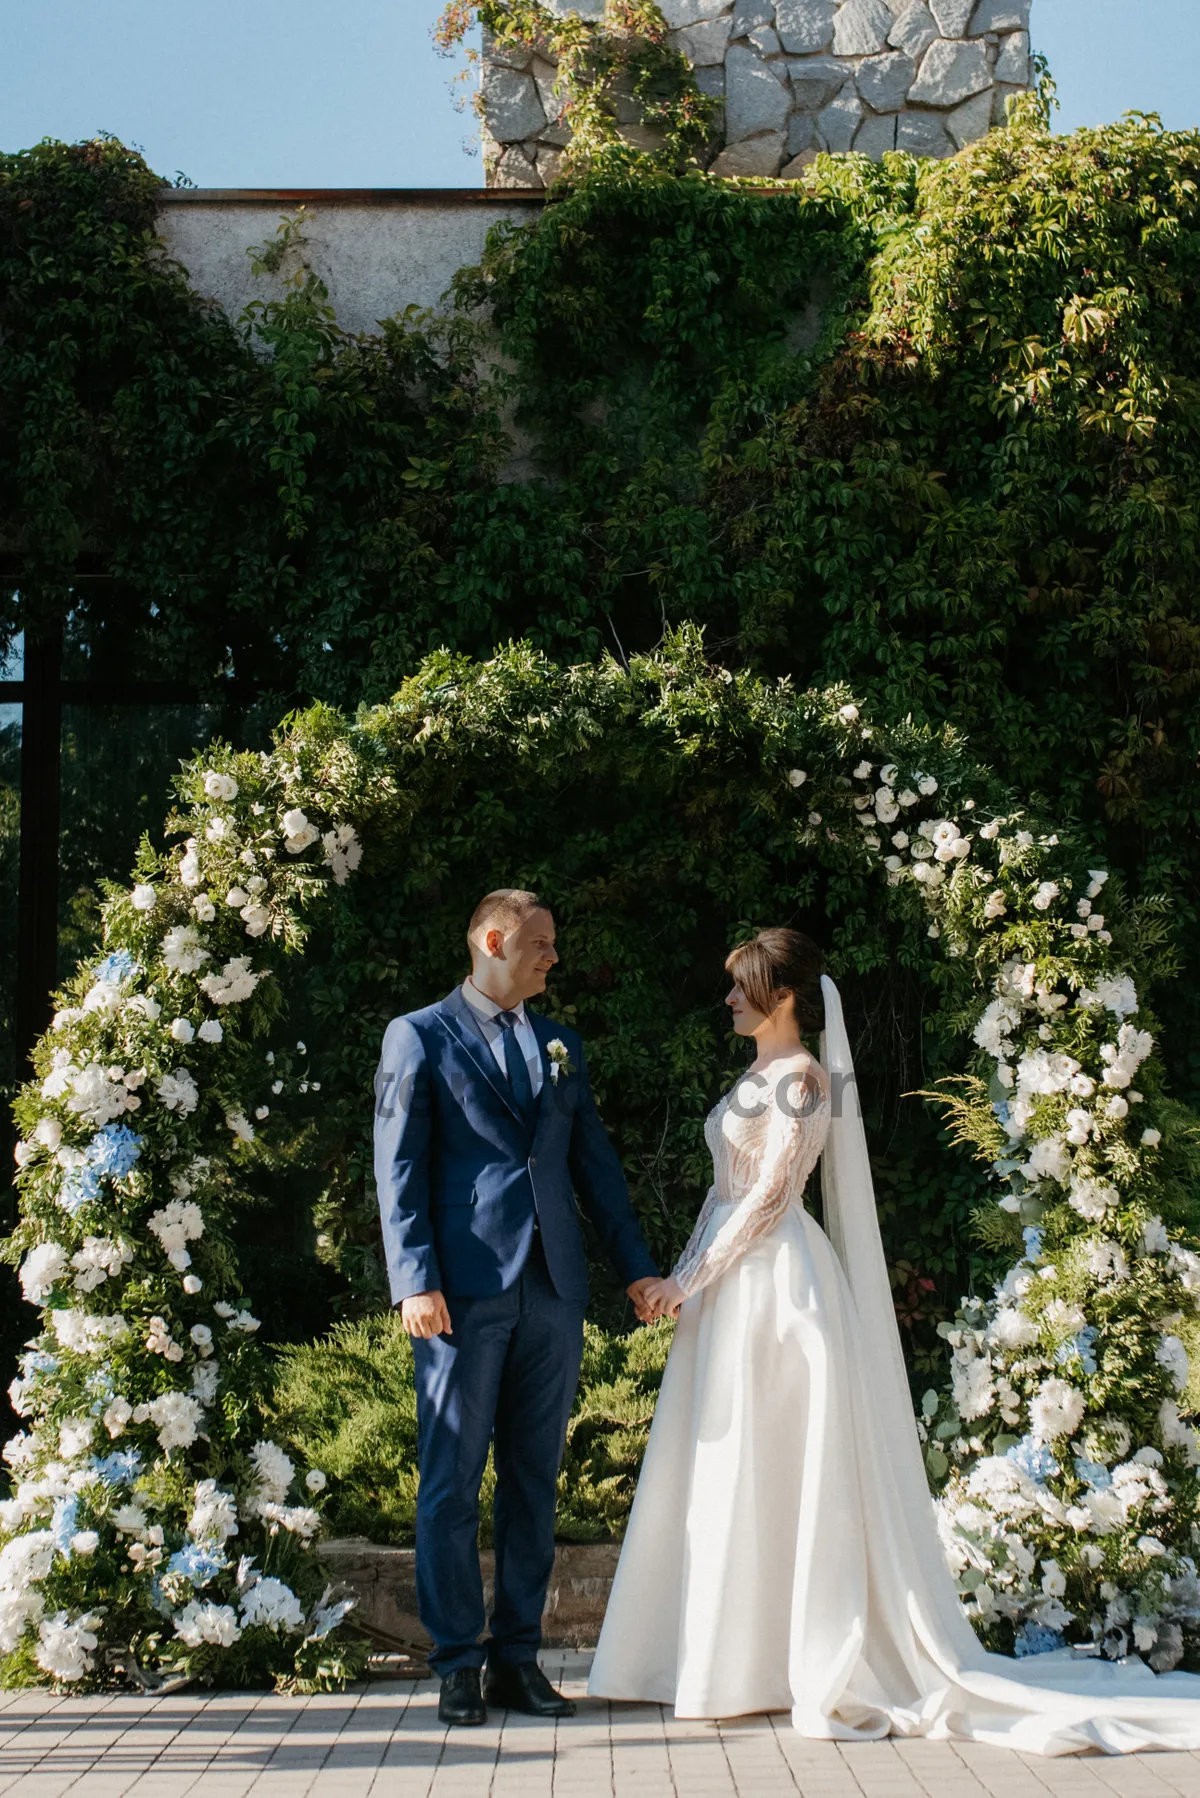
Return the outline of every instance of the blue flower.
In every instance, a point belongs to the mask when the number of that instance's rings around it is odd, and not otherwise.
[[[86,1151],[89,1165],[97,1174],[119,1179],[129,1172],[139,1159],[143,1138],[124,1125],[109,1124],[100,1129],[93,1137]]]
[[[70,1540],[75,1533],[78,1505],[77,1497],[73,1496],[56,1499],[50,1528],[56,1547],[63,1556],[69,1558],[71,1553]]]
[[[93,1457],[92,1468],[107,1485],[114,1486],[133,1483],[141,1469],[141,1457],[135,1449],[115,1451],[104,1459]]]
[[[227,1565],[225,1558],[193,1543],[189,1543],[182,1549],[171,1556],[166,1569],[168,1574],[181,1575],[189,1579],[194,1587],[202,1587]]]
[[[57,1202],[69,1215],[74,1216],[84,1205],[98,1199],[100,1192],[100,1175],[91,1167],[69,1169],[61,1184]]]
[[[1108,1468],[1102,1464],[1093,1462],[1083,1456],[1075,1457],[1074,1466],[1077,1477],[1096,1492],[1108,1489],[1112,1484],[1112,1476]]]
[[[127,949],[119,949],[109,954],[98,966],[95,971],[95,980],[119,985],[137,969],[138,963]]]
[[[1030,1620],[1024,1623],[1016,1634],[1013,1653],[1019,1658],[1053,1651],[1062,1647],[1064,1643],[1063,1633],[1040,1623]]]
[[[1084,1373],[1091,1375],[1097,1373],[1097,1363],[1094,1355],[1091,1351],[1097,1335],[1096,1328],[1089,1326],[1063,1343],[1056,1349],[1054,1359],[1060,1366],[1078,1357]]]
[[[1019,1442],[1008,1449],[1006,1457],[1033,1481],[1039,1484],[1060,1471],[1059,1465],[1048,1447],[1035,1443],[1032,1435],[1026,1434]]]
[[[27,1379],[32,1373],[52,1373],[57,1370],[59,1363],[56,1357],[44,1351],[38,1350],[31,1350],[22,1355],[19,1363],[22,1376]]]
[[[1031,1225],[1024,1228],[1022,1233],[1025,1249],[1025,1257],[1032,1261],[1041,1257],[1043,1242],[1043,1230]]]
[[[1007,1123],[1010,1113],[1010,1102],[1006,1100],[992,1102],[992,1108],[995,1114],[1003,1123]]]

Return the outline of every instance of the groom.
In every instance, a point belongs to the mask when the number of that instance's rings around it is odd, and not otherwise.
[[[557,960],[552,914],[532,892],[503,888],[480,901],[468,927],[472,974],[443,1001],[390,1022],[376,1078],[375,1173],[392,1298],[413,1341],[418,1419],[417,1585],[420,1615],[435,1644],[429,1660],[442,1679],[439,1718],[448,1725],[484,1724],[487,1702],[545,1717],[569,1716],[575,1707],[552,1688],[537,1664],[542,1614],[553,1563],[556,1481],[580,1367],[588,1269],[574,1190],[642,1317],[651,1316],[642,1289],[657,1273],[633,1212],[621,1166],[596,1109],[579,1034],[525,1009]],[[495,1447],[495,1589],[488,1641],[477,1544],[480,1486],[490,1443]]]

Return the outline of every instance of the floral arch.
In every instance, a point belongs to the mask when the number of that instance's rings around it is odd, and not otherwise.
[[[1156,939],[1154,917],[1131,915],[1083,840],[1030,815],[953,735],[866,719],[845,689],[802,692],[713,666],[689,634],[651,658],[562,669],[520,644],[484,663],[432,656],[390,703],[349,720],[320,706],[285,719],[269,755],[210,748],[181,773],[166,853],[143,846],[132,885],[106,899],[105,956],[69,981],[17,1104],[21,1222],[6,1248],[43,1320],[13,1393],[26,1425],[4,1450],[16,1487],[0,1507],[0,1667],[7,1682],[182,1678],[229,1684],[273,1678],[283,1686],[335,1683],[358,1665],[344,1601],[326,1591],[317,1558],[323,1471],[300,1468],[263,1433],[259,1400],[266,1375],[229,1240],[229,1226],[261,1166],[287,1166],[338,1107],[355,1106],[361,1138],[378,1035],[367,1006],[335,1027],[354,1047],[322,1091],[283,1044],[288,1000],[302,966],[321,989],[308,1000],[329,1021],[344,1011],[333,971],[349,968],[387,1016],[430,928],[442,946],[420,972],[454,977],[465,872],[493,865],[466,842],[464,821],[495,849],[495,877],[517,872],[586,925],[579,999],[615,984],[609,1094],[632,1105],[687,1088],[697,1051],[694,1024],[654,1038],[636,1023],[646,972],[620,923],[639,902],[637,866],[662,894],[645,954],[683,983],[678,933],[761,921],[785,882],[793,915],[821,895],[831,921],[833,972],[861,960],[864,881],[903,954],[927,954],[942,1019],[962,1044],[960,1084],[938,1096],[992,1182],[984,1226],[1013,1264],[992,1298],[964,1301],[949,1336],[950,1391],[926,1394],[921,1422],[947,1550],[975,1624],[993,1645],[1030,1653],[1068,1637],[1117,1655],[1135,1644],[1158,1668],[1193,1659],[1200,1625],[1195,1536],[1199,1491],[1189,1351],[1197,1341],[1196,1120],[1164,1094],[1151,1018],[1135,980]],[[364,1191],[360,1152],[339,1161],[327,1219],[341,1253],[360,1253],[350,1190]],[[364,950],[363,914],[392,908],[397,917],[388,957]],[[679,1174],[699,1182],[698,1106],[683,1106]]]

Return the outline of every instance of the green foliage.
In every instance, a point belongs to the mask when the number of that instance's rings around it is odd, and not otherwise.
[[[0,638],[37,615],[74,608],[72,628],[93,655],[113,633],[144,672],[211,683],[243,673],[285,701],[376,702],[398,689],[430,648],[489,656],[498,642],[524,637],[558,663],[648,651],[683,620],[704,624],[709,653],[726,665],[819,687],[843,679],[878,715],[935,732],[952,719],[1011,786],[1078,820],[1141,913],[1167,1062],[1180,1094],[1200,1092],[1195,965],[1200,884],[1196,456],[1198,140],[1143,118],[1055,138],[1030,100],[1003,130],[945,164],[829,158],[785,190],[672,174],[612,147],[530,226],[496,228],[480,270],[461,272],[449,321],[405,313],[361,340],[340,332],[304,262],[302,219],[262,256],[265,301],[232,323],[197,298],[154,242],[156,178],[119,143],[51,144],[0,159],[0,499],[20,576],[0,599]],[[944,1140],[907,1093],[946,1072],[945,1014],[928,1030],[935,977],[872,898],[825,876],[779,877],[745,854],[734,783],[715,797],[587,744],[597,764],[590,843],[563,762],[532,812],[465,762],[396,890],[377,889],[354,921],[325,924],[337,952],[306,999],[315,1032],[361,1003],[361,1044],[325,1072],[340,1093],[359,1090],[385,1009],[425,1000],[456,977],[457,883],[518,875],[553,883],[573,969],[558,991],[583,1022],[603,1087],[635,1095],[612,1121],[662,1250],[680,1241],[703,1180],[697,1122],[727,1069],[715,955],[728,929],[775,913],[835,931],[876,1104],[871,1130],[901,1304],[934,1319],[972,1280],[967,1187],[944,1209]],[[375,1260],[360,1138],[326,1141],[325,1251],[368,1303]],[[707,805],[743,867],[735,886],[704,866]],[[665,1040],[620,1037],[645,997],[673,1019]],[[642,1097],[666,1070],[684,1095],[680,1132]],[[71,585],[81,544],[117,577],[84,600]],[[644,865],[657,937],[635,935],[638,864]],[[655,952],[667,938],[706,945],[668,971]],[[916,1356],[934,1353],[926,1319],[910,1335]],[[505,420],[519,422],[523,461],[513,464]]]
[[[325,1517],[335,1535],[361,1535],[378,1542],[406,1544],[413,1542],[417,1485],[416,1410],[410,1343],[397,1314],[388,1313],[340,1323],[320,1340],[290,1347],[281,1355],[272,1409],[272,1425],[280,1440],[331,1477]],[[568,1542],[620,1538],[625,1526],[673,1328],[665,1323],[628,1334],[612,1334],[586,1324],[581,1380],[559,1481],[558,1536]],[[490,1545],[493,1472],[489,1459],[481,1496],[481,1542]]]
[[[482,26],[486,44],[492,52],[537,51],[557,64],[560,113],[551,122],[571,131],[562,165],[567,176],[588,172],[599,157],[612,157],[627,166],[676,168],[715,148],[710,131],[719,103],[699,91],[692,66],[681,52],[670,47],[666,22],[655,0],[607,0],[601,19],[586,19],[574,10],[557,11],[537,0],[447,0],[435,31],[435,41],[446,54],[460,46],[474,25]],[[478,52],[468,51],[468,68],[478,59]]]

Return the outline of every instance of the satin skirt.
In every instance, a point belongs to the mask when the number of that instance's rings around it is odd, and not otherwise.
[[[1050,1755],[1093,1750],[1200,1749],[1200,1677],[1178,1673],[1157,1676],[1136,1656],[1116,1665],[1063,1650],[1019,1661],[985,1652],[957,1604],[930,1600],[900,1495],[881,1452],[869,1367],[861,1363],[853,1298],[832,1244],[813,1216],[794,1203],[775,1230],[682,1307],[589,1685],[596,1697],[666,1703],[684,1720],[788,1710],[797,1732],[824,1739],[869,1740],[891,1735],[980,1741]],[[728,1214],[721,1207],[709,1224],[713,1233]]]

